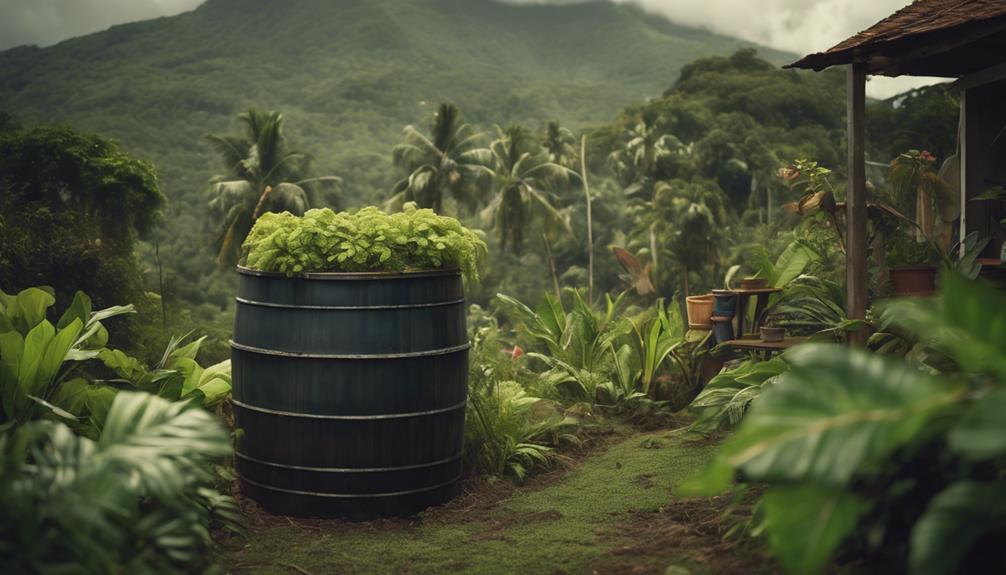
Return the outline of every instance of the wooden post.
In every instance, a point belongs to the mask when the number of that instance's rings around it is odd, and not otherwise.
[[[865,139],[865,95],[866,73],[865,66],[860,63],[849,64],[847,79],[848,174],[849,181],[846,204],[847,236],[847,314],[850,319],[865,319],[868,302],[867,227],[865,163],[864,143]],[[850,342],[857,345],[864,345],[868,334],[864,330],[850,334]]]

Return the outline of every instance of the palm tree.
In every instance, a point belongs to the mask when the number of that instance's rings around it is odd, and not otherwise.
[[[679,265],[683,297],[690,295],[689,273],[702,271],[716,261],[720,232],[730,222],[727,207],[728,201],[722,191],[713,184],[705,182],[684,182],[679,180],[672,182],[659,182],[655,187],[653,202],[653,230],[660,236],[663,244],[668,248],[672,261]]]
[[[472,212],[480,201],[479,186],[491,177],[492,171],[488,166],[493,156],[488,149],[478,147],[478,140],[484,135],[473,131],[471,126],[461,121],[460,111],[454,105],[443,103],[439,108],[430,125],[430,135],[426,136],[413,126],[408,126],[404,129],[405,143],[393,148],[393,163],[405,172],[406,176],[395,185],[394,194],[389,203],[396,204],[413,201],[423,208],[430,208],[440,213],[443,208],[444,196],[448,195]]]
[[[613,170],[626,187],[626,195],[637,196],[651,197],[655,185],[658,178],[657,169],[660,160],[672,154],[690,152],[679,139],[671,134],[663,132],[658,117],[643,117],[634,128],[627,130],[625,134],[626,142],[623,148],[610,154],[608,160]]]
[[[483,219],[492,222],[498,232],[503,249],[509,247],[518,254],[522,251],[525,239],[525,232],[537,225],[551,270],[555,290],[559,291],[557,273],[551,251],[550,235],[558,230],[571,232],[568,221],[552,204],[549,190],[556,187],[568,185],[571,177],[578,177],[575,172],[549,160],[541,147],[531,137],[527,129],[516,124],[505,129],[496,126],[497,138],[490,147],[493,158],[495,194],[482,213]]]
[[[216,238],[217,261],[220,266],[231,266],[237,261],[242,243],[256,221],[263,213],[288,211],[300,216],[315,202],[311,201],[311,186],[318,183],[339,184],[341,179],[334,176],[303,178],[308,169],[310,160],[305,153],[287,150],[282,131],[283,116],[278,112],[257,110],[253,108],[237,115],[238,120],[244,125],[245,133],[241,135],[225,135],[209,134],[205,138],[221,156],[228,172],[213,178],[211,182],[209,207],[212,215],[220,221],[221,229]]]
[[[575,146],[575,139],[571,131],[563,127],[556,121],[550,121],[547,125],[544,136],[543,146],[547,152],[549,161],[564,167],[573,169],[576,164],[577,158],[577,154]]]

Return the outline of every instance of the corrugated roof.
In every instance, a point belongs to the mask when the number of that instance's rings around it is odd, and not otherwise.
[[[986,33],[995,33],[989,30],[989,24],[1000,23],[1006,28],[1006,0],[917,0],[882,21],[824,52],[811,54],[786,67],[822,69],[834,65],[851,63],[854,58],[865,58],[872,54],[881,54],[889,59],[900,49],[910,55],[910,50],[921,42],[943,40],[956,33],[974,35],[976,41]]]

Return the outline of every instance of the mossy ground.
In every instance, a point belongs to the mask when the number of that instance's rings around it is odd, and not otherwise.
[[[508,573],[662,573],[673,564],[694,573],[753,573],[771,571],[771,566],[751,542],[724,540],[723,532],[743,517],[743,505],[738,512],[728,500],[688,500],[674,497],[675,486],[709,461],[714,445],[688,441],[678,430],[621,435],[571,468],[542,475],[517,488],[505,482],[469,485],[467,493],[449,505],[411,519],[362,523],[286,519],[252,511],[248,538],[234,542],[219,559],[224,568],[235,573],[295,574],[350,573]]]

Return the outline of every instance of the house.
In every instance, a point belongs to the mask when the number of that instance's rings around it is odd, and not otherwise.
[[[991,237],[996,223],[1004,217],[1002,201],[969,201],[997,184],[1006,187],[1006,0],[918,0],[871,27],[824,52],[809,55],[786,67],[821,70],[834,66],[847,66],[848,169],[849,185],[846,205],[848,229],[847,272],[849,318],[865,318],[868,278],[866,237],[867,229],[864,143],[865,121],[865,86],[868,75],[899,76],[934,76],[957,79],[955,85],[961,92],[960,131],[960,206],[959,236],[962,240],[970,231],[978,231],[980,237]],[[989,245],[981,256],[998,260],[1002,242],[1000,238]]]

